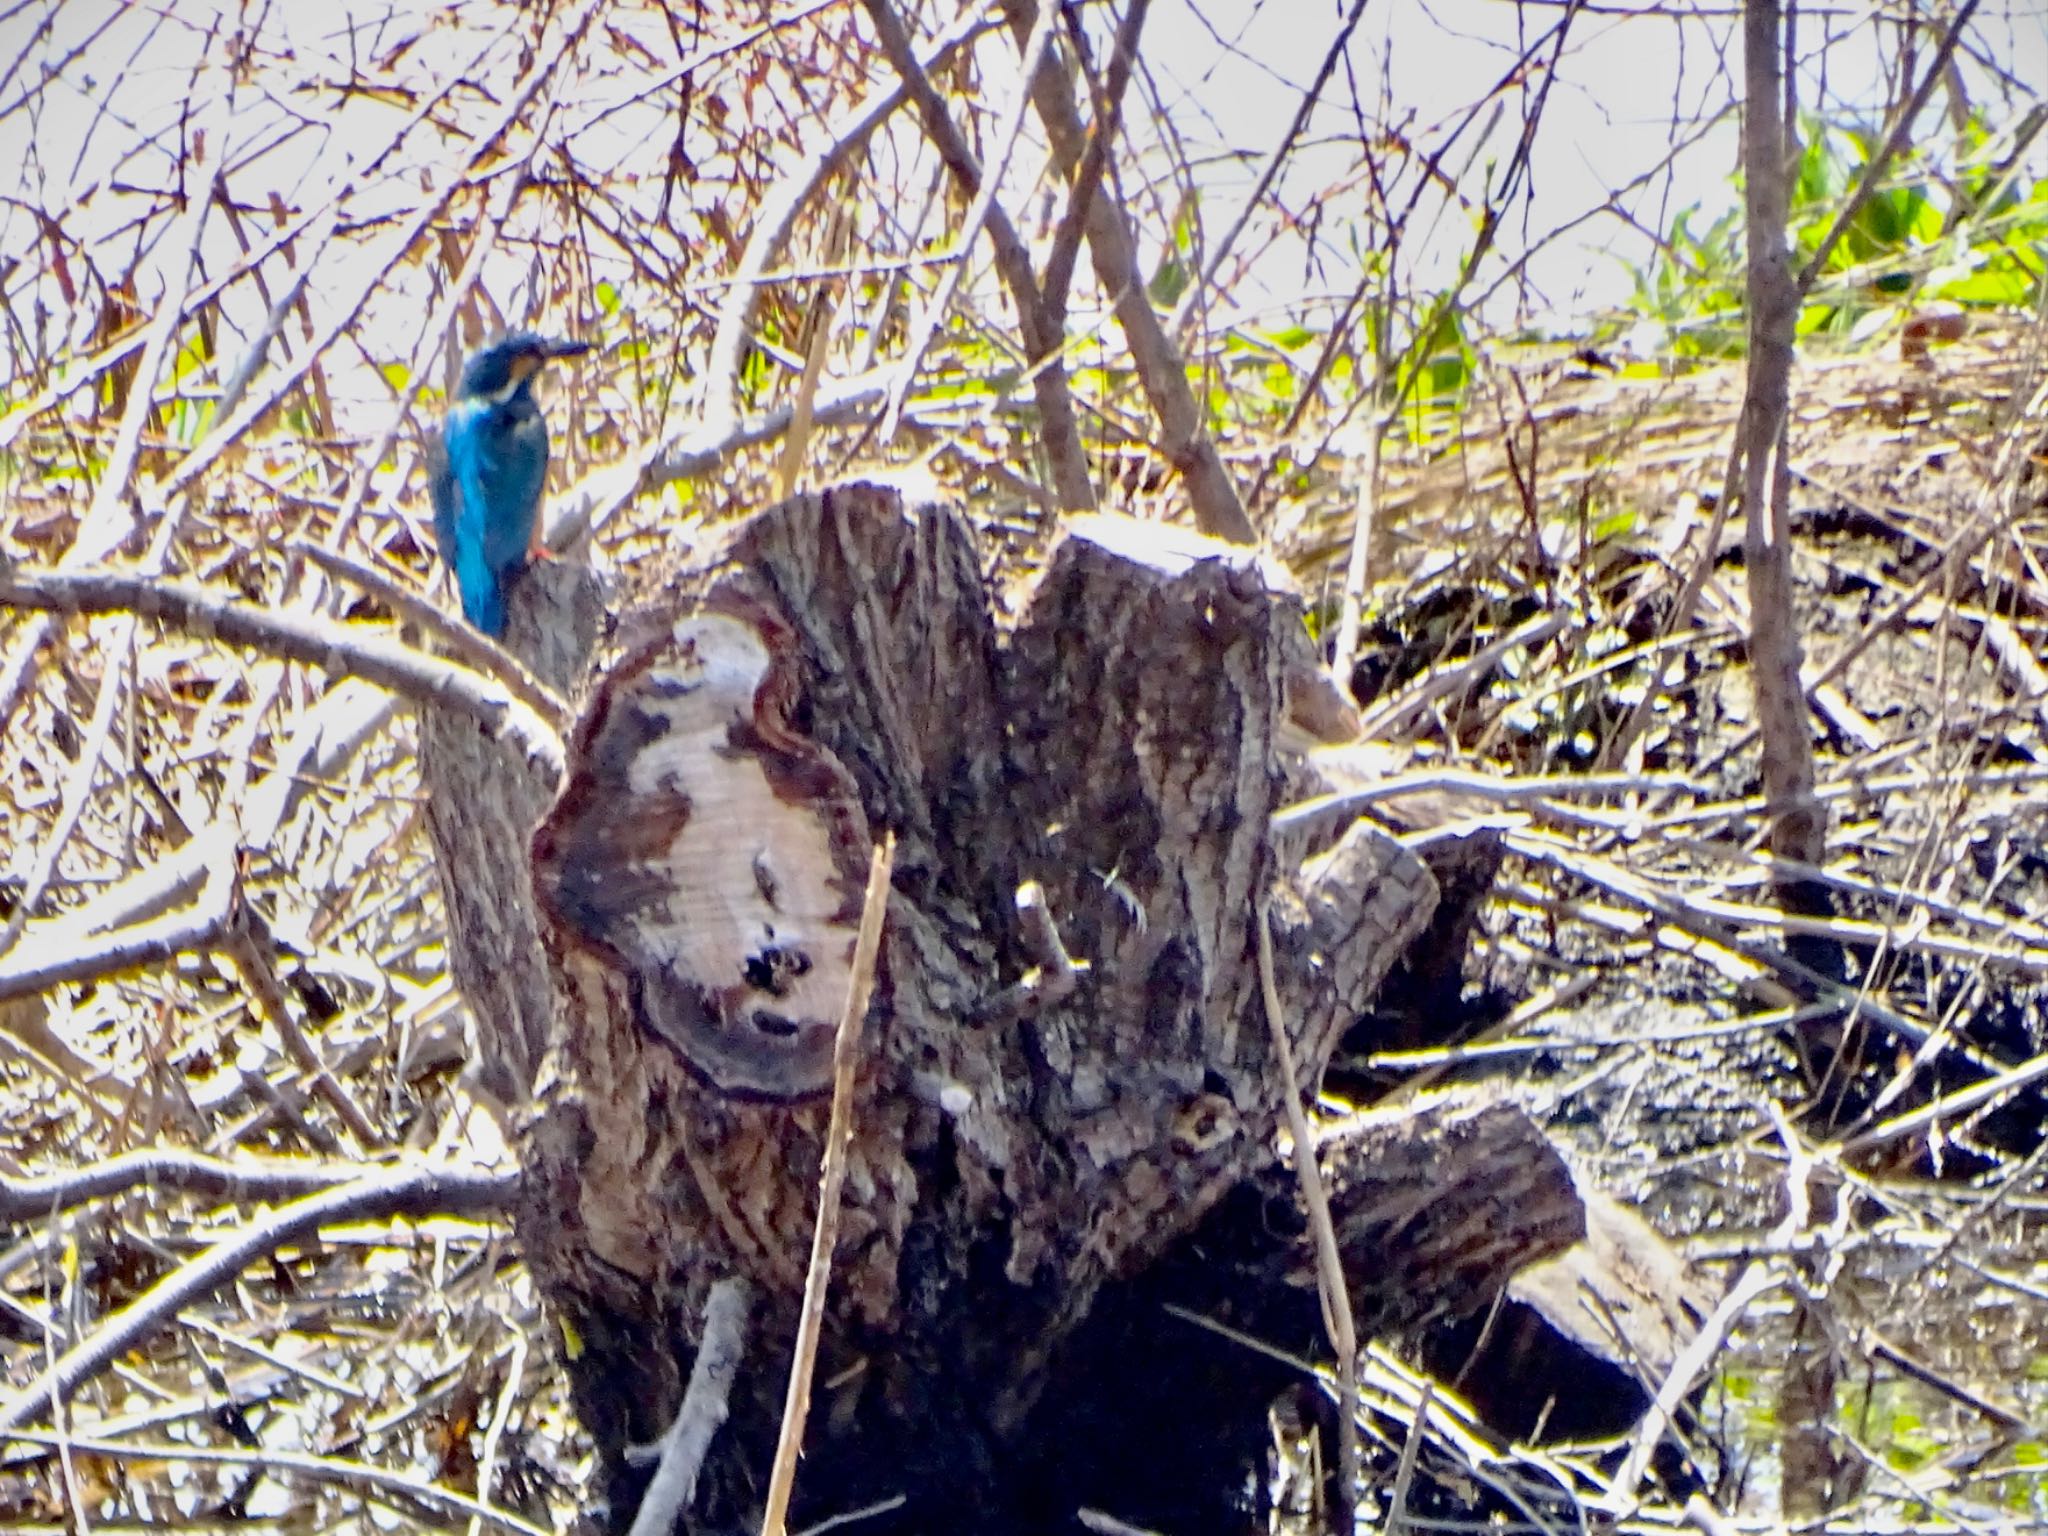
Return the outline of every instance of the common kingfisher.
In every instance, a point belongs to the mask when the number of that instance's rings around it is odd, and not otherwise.
[[[465,616],[482,632],[495,638],[503,633],[509,584],[537,550],[538,518],[549,455],[547,425],[531,390],[534,377],[550,361],[587,352],[588,344],[517,331],[494,340],[467,358],[439,443],[429,445],[429,467],[435,531],[442,557],[453,571]]]

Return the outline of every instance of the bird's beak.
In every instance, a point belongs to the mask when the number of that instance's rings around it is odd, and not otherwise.
[[[542,342],[543,355],[550,360],[581,355],[591,350],[591,343],[561,338],[545,338]]]

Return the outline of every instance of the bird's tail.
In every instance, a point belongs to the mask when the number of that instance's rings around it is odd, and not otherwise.
[[[457,563],[457,583],[465,616],[474,627],[493,638],[502,636],[506,618],[505,579],[481,558],[481,551],[475,551]]]

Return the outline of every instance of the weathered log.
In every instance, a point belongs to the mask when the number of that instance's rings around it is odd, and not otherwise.
[[[1574,1191],[1584,1235],[1562,1251],[1519,1267],[1486,1317],[1468,1316],[1424,1335],[1421,1355],[1445,1380],[1457,1382],[1481,1418],[1504,1437],[1535,1443],[1598,1441],[1622,1435],[1636,1425],[1713,1306],[1714,1295],[1644,1218],[1595,1190]]]
[[[1297,1359],[1328,1358],[1312,1257],[1291,1171],[1274,1164],[1252,1176],[1144,1274],[1108,1288],[1075,1336],[1072,1365],[1037,1416],[1021,1455],[1019,1528],[1044,1531],[1068,1524],[1076,1504],[1097,1503],[1131,1526],[1178,1533],[1241,1531],[1250,1524],[1227,1498],[1257,1472],[1271,1406],[1285,1394],[1320,1428],[1326,1469],[1335,1440],[1334,1408],[1316,1393],[1301,1398]],[[1566,1252],[1586,1228],[1580,1196],[1556,1149],[1515,1105],[1462,1090],[1433,1095],[1408,1109],[1364,1115],[1333,1131],[1321,1146],[1321,1160],[1359,1335],[1408,1341],[1466,1321],[1483,1324],[1506,1286],[1532,1261]]]

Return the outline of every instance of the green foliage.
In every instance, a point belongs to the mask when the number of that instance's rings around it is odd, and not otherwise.
[[[2048,182],[2025,186],[2013,166],[2011,141],[1974,118],[1949,145],[1908,145],[1851,215],[1822,262],[1799,319],[1799,334],[1860,337],[1909,305],[1935,301],[1985,308],[2032,308],[2040,299],[2048,237]],[[1660,326],[1664,349],[1675,358],[1714,359],[1740,356],[1744,349],[1745,243],[1740,210],[1732,207],[1701,228],[1702,209],[1697,205],[1677,213],[1654,261],[1633,273],[1634,313]],[[1801,124],[1801,151],[1790,191],[1790,235],[1795,263],[1802,269],[1814,260],[1883,143],[1879,130],[1808,117]]]
[[[1273,430],[1284,424],[1299,402],[1301,391],[1327,338],[1302,325],[1288,325],[1269,330],[1241,327],[1228,332],[1223,339],[1220,370],[1213,375],[1209,401],[1212,425],[1233,419]]]
[[[1479,359],[1467,336],[1464,316],[1453,303],[1439,302],[1433,311],[1435,318],[1428,335],[1417,339],[1411,349],[1414,380],[1404,415],[1414,441],[1425,442],[1449,427],[1474,376]]]
[[[1696,234],[1692,226],[1702,211],[1696,206],[1677,213],[1663,248],[1648,269],[1634,272],[1634,311],[1660,323],[1672,353],[1677,357],[1706,359],[1734,357],[1743,351],[1744,252],[1740,212],[1732,207]]]
[[[1195,271],[1194,250],[1196,225],[1199,211],[1199,197],[1191,192],[1181,203],[1175,214],[1171,246],[1163,254],[1147,286],[1149,298],[1157,306],[1170,309],[1180,300],[1192,280]]]
[[[213,363],[213,351],[203,327],[193,326],[187,329],[172,362],[171,370],[174,392],[167,423],[168,435],[175,441],[187,447],[195,445],[210,427],[216,413],[216,399],[197,397],[192,391],[202,384],[205,373]]]
[[[751,404],[762,399],[780,376],[768,355],[762,348],[749,348],[742,361],[739,372],[739,392],[741,399]],[[765,339],[775,340],[777,328],[765,317],[761,322],[761,330]]]

